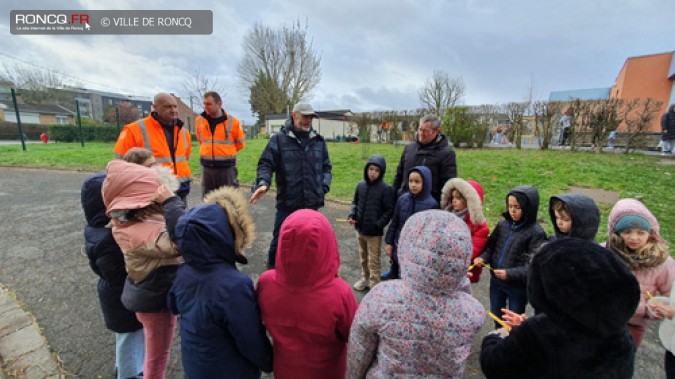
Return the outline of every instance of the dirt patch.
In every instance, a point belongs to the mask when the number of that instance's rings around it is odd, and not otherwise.
[[[585,188],[577,187],[570,187],[570,192],[575,193],[582,194],[592,198],[595,202],[604,204],[613,205],[619,200],[619,193],[612,191],[608,191],[600,189]]]

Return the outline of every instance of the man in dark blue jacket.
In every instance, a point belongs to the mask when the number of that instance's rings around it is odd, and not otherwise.
[[[268,254],[267,268],[274,268],[279,231],[282,223],[293,212],[300,209],[311,209],[316,210],[324,206],[324,195],[329,192],[332,179],[331,172],[332,168],[324,138],[312,128],[312,119],[317,116],[310,104],[299,103],[294,106],[291,118],[287,119],[280,131],[271,137],[258,162],[255,190],[250,200],[252,204],[265,195],[271,184],[274,173],[277,190],[276,205],[277,210],[275,220],[273,235]]]

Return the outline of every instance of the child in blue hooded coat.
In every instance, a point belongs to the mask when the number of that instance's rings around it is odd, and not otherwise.
[[[204,198],[205,204],[195,207],[181,217],[176,227],[176,239],[185,263],[178,271],[168,297],[168,304],[172,312],[181,316],[181,351],[184,371],[186,378],[260,378],[261,371],[272,372],[272,348],[261,320],[259,308],[252,280],[237,269],[235,262],[248,263],[242,250],[253,242],[254,234],[254,225],[248,211],[246,201],[238,191],[230,187],[223,187],[210,193]]]
[[[400,279],[399,266],[397,252],[397,248],[401,231],[408,218],[415,213],[430,209],[439,209],[439,204],[437,200],[431,196],[432,182],[431,171],[425,166],[415,166],[408,172],[408,187],[409,191],[398,198],[394,211],[393,217],[388,229],[385,239],[385,252],[391,259],[391,266],[390,270],[382,275],[381,280]]]

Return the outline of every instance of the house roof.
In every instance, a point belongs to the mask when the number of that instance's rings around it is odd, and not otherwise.
[[[569,90],[557,91],[552,91],[549,96],[549,101],[561,101],[565,102],[577,99],[584,100],[595,100],[608,99],[610,93],[611,87],[606,87],[604,88],[582,89]]]
[[[350,109],[339,109],[338,110],[316,111],[317,117],[321,119],[338,120],[344,120],[345,117],[349,117],[353,115]],[[270,114],[265,116],[265,120],[280,120],[288,118],[290,116],[286,113],[281,113],[277,114]]]
[[[668,79],[671,80],[675,80],[675,52],[672,53],[671,63],[670,67],[668,71]]]
[[[57,105],[35,104],[19,104],[19,109],[21,112],[32,113],[46,114],[65,115],[74,115],[75,113],[61,106]],[[9,109],[13,110],[14,108],[12,101],[6,101],[0,100],[0,104],[4,105]]]

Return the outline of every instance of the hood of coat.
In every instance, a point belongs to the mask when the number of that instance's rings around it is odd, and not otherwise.
[[[507,211],[502,214],[508,220],[513,221],[508,211],[508,197],[512,195],[517,199],[521,207],[523,214],[522,222],[518,224],[529,225],[536,223],[539,204],[539,195],[537,189],[531,186],[519,186],[514,188],[507,194],[506,201]]]
[[[443,148],[447,146],[449,146],[449,140],[446,135],[441,132],[440,132],[436,138],[432,141],[426,144],[421,144],[418,139],[416,142],[417,144],[420,149],[432,149]]]
[[[228,186],[224,186],[208,193],[204,199],[204,203],[214,203],[219,205],[225,212],[230,227],[234,235],[234,242],[235,252],[237,256],[237,262],[242,263],[247,263],[243,251],[251,245],[255,239],[255,225],[248,209],[248,202],[239,190]]]
[[[614,228],[618,220],[622,217],[628,215],[635,215],[643,217],[649,222],[651,230],[651,234],[654,239],[660,242],[664,241],[660,235],[660,226],[656,218],[643,203],[636,199],[621,199],[615,204],[610,213],[608,219],[608,241],[614,233]]]
[[[570,237],[579,238],[587,240],[594,240],[598,230],[600,221],[600,211],[595,202],[590,197],[580,194],[570,193],[560,195],[551,197],[549,201],[549,212],[557,238],[564,237]],[[572,221],[572,227],[570,235],[561,233],[555,221],[555,212],[553,209],[553,203],[556,201],[561,201],[567,205]]]
[[[445,209],[451,206],[452,192],[453,190],[457,190],[467,201],[467,206],[471,222],[475,225],[479,225],[486,220],[483,213],[484,192],[482,186],[477,182],[471,180],[467,181],[460,178],[452,178],[446,182],[442,190],[441,203],[441,209]]]
[[[583,329],[590,333],[603,336],[622,333],[628,320],[632,317],[640,299],[640,288],[637,281],[624,262],[608,250],[591,241],[572,238],[563,238],[544,245],[539,253],[535,255],[531,263],[528,279],[528,298],[535,309],[546,314],[549,318],[570,328]]]
[[[211,203],[200,205],[190,210],[180,218],[176,226],[175,232],[177,244],[186,264],[197,268],[201,268],[220,263],[227,263],[234,266],[235,262],[234,236],[224,209],[217,204]]]
[[[402,280],[409,286],[418,291],[439,295],[448,295],[453,293],[463,285],[468,283],[466,276],[472,250],[472,242],[470,232],[466,223],[452,213],[440,210],[427,210],[412,215],[406,222],[401,232],[398,254]]]
[[[422,177],[423,182],[423,186],[422,190],[420,194],[414,197],[414,198],[418,200],[422,200],[426,199],[431,196],[432,184],[432,176],[431,172],[429,168],[425,166],[415,166],[410,170],[406,179],[407,181],[411,171],[412,172],[415,171],[420,173]]]
[[[329,283],[337,276],[340,263],[337,240],[331,225],[324,215],[314,210],[304,209],[292,213],[282,224],[278,240],[278,244],[275,269],[280,282],[292,287],[318,287]]]
[[[386,162],[385,158],[381,155],[375,154],[370,157],[367,162],[364,168],[364,179],[366,183],[370,183],[368,176],[368,169],[370,165],[374,165],[380,168],[380,172],[379,179],[372,183],[377,183],[383,180],[384,176],[386,172]]]
[[[85,179],[81,189],[81,202],[82,206],[88,226],[100,228],[105,227],[110,221],[106,214],[106,208],[102,196],[102,186],[106,176],[105,172],[100,172],[91,175]]]
[[[120,160],[114,160],[108,163],[106,171],[106,177],[102,187],[103,199],[106,206],[108,215],[113,211],[138,209],[146,207],[152,203],[156,192],[160,185],[158,171],[136,164],[130,163]]]

